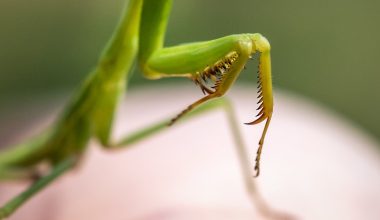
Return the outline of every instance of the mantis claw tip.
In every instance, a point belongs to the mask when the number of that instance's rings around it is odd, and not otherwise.
[[[254,176],[256,179],[260,174],[260,169],[256,169],[255,167],[256,174]]]

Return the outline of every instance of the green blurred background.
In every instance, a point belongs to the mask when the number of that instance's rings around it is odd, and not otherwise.
[[[260,32],[270,40],[272,46],[274,87],[291,91],[323,104],[350,119],[360,127],[365,129],[379,140],[380,136],[380,97],[378,88],[380,81],[379,67],[380,11],[380,1],[370,0],[322,0],[316,1],[294,0],[237,0],[233,1],[175,0],[167,33],[167,45],[202,40],[207,40],[235,33]],[[1,0],[0,5],[0,118],[6,118],[13,113],[10,109],[18,103],[34,103],[48,94],[63,92],[67,93],[77,86],[94,65],[101,51],[114,29],[124,4],[123,0],[108,1],[104,0],[72,0],[60,1],[38,0]],[[142,78],[140,74],[133,74],[131,87],[143,84],[161,85],[180,82],[173,79],[164,79],[160,81],[149,81]],[[255,86],[254,63],[240,76],[239,83]],[[28,113],[22,117],[27,118]]]

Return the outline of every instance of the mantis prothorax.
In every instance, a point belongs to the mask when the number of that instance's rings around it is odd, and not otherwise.
[[[273,107],[270,52],[270,45],[266,38],[259,34],[241,34],[228,36],[209,41],[192,43],[170,47],[163,46],[166,27],[172,3],[172,0],[130,0],[125,10],[118,27],[93,71],[83,83],[55,124],[51,126],[47,131],[29,141],[1,152],[0,157],[0,180],[27,179],[36,180],[28,189],[4,205],[0,210],[0,219],[7,217],[31,197],[77,163],[86,148],[90,139],[95,138],[106,148],[122,148],[151,135],[184,118],[188,119],[207,111],[217,108],[223,108],[228,114],[245,174],[247,178],[247,185],[251,192],[255,194],[250,178],[250,171],[246,168],[247,160],[232,112],[232,108],[227,99],[221,98],[229,89],[253,53],[260,52],[258,73],[259,85],[259,112],[257,120],[246,124],[255,124],[267,120],[259,144],[255,168],[257,177],[260,170],[260,156],[262,149],[265,135],[271,119]],[[184,77],[193,80],[201,89],[205,96],[190,105],[175,118],[158,122],[147,128],[132,134],[119,142],[114,142],[110,139],[115,109],[118,105],[121,96],[126,90],[127,76],[136,57],[145,77],[149,79],[159,79],[163,77]],[[42,162],[49,164],[51,168],[49,173],[44,175],[37,175],[35,167]]]

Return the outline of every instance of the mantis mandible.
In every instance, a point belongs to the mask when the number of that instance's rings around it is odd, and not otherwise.
[[[44,132],[28,141],[2,151],[0,155],[0,180],[33,179],[34,183],[27,189],[4,205],[0,210],[0,219],[5,218],[10,215],[31,197],[58,177],[76,165],[85,151],[90,139],[95,138],[106,148],[124,148],[165,128],[183,120],[217,108],[224,109],[227,113],[243,167],[243,171],[247,178],[247,186],[250,192],[255,191],[250,180],[250,172],[246,165],[249,161],[245,157],[243,148],[230,103],[222,97],[234,83],[239,74],[254,53],[260,52],[258,73],[259,85],[259,109],[258,119],[246,124],[256,124],[266,120],[257,153],[255,169],[258,177],[260,170],[260,157],[266,132],[272,116],[273,106],[271,73],[270,45],[267,39],[260,34],[244,34],[232,35],[209,41],[190,43],[177,46],[163,47],[165,32],[173,0],[130,0],[125,9],[123,15],[117,28],[94,69],[80,87],[56,122]],[[149,79],[159,79],[165,77],[182,77],[191,79],[200,87],[205,96],[191,104],[174,118],[156,123],[145,129],[136,132],[119,141],[110,140],[115,110],[122,95],[126,90],[128,76],[135,58],[145,77]],[[50,172],[43,174],[37,173],[36,166],[41,163],[47,163],[50,167]]]

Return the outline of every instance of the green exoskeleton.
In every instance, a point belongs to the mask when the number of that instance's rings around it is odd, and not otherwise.
[[[249,59],[255,53],[260,52],[258,73],[259,83],[259,112],[257,120],[246,124],[255,124],[267,120],[259,144],[255,168],[257,177],[260,170],[260,156],[266,132],[272,116],[273,106],[271,72],[270,45],[266,38],[259,34],[241,34],[228,36],[208,41],[191,43],[169,47],[164,47],[165,32],[172,3],[172,0],[130,0],[114,34],[100,58],[95,68],[80,87],[56,122],[40,135],[28,141],[13,147],[8,148],[0,153],[0,180],[33,179],[34,183],[27,189],[4,205],[0,210],[0,219],[7,217],[31,197],[58,177],[68,170],[74,167],[85,151],[90,139],[95,138],[106,148],[121,148],[126,147],[159,131],[178,121],[184,121],[202,113],[218,108],[223,108],[226,112],[234,135],[249,193],[257,205],[258,195],[253,185],[249,164],[233,114],[232,108],[227,99],[221,98],[231,87]],[[206,96],[194,102],[174,118],[158,122],[147,128],[136,132],[119,141],[110,140],[115,111],[122,95],[126,90],[127,80],[133,63],[136,59],[146,78],[151,79],[159,79],[163,77],[184,77],[193,80],[201,89]],[[38,173],[36,167],[43,162],[50,165],[50,172],[43,174]]]

